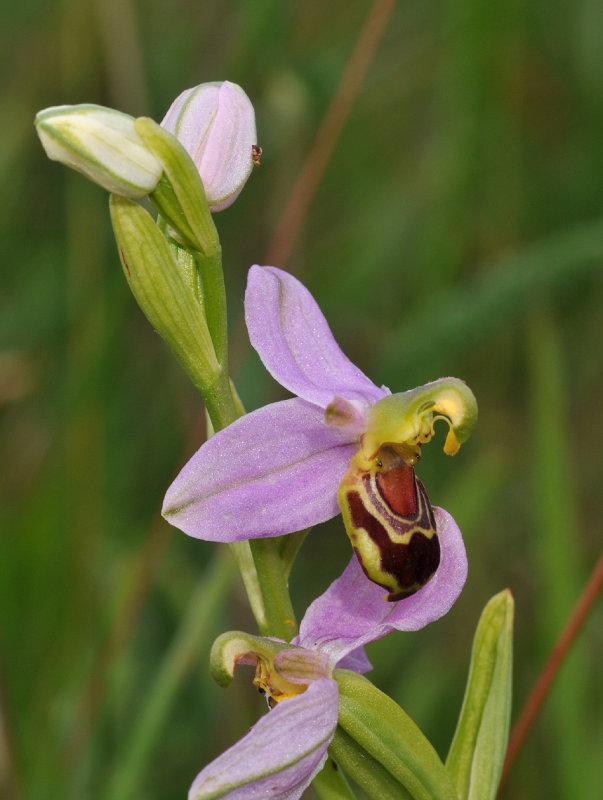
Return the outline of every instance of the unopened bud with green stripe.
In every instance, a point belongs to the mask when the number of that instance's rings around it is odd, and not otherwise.
[[[146,145],[136,129],[134,117],[112,109],[90,104],[51,107],[39,112],[35,120],[36,129],[48,157],[78,171],[110,192],[133,199],[141,198],[156,187],[163,173],[163,165]]]

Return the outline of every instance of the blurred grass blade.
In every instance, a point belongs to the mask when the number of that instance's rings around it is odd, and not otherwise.
[[[537,659],[542,661],[557,636],[562,621],[568,616],[587,574],[583,556],[584,529],[592,517],[583,508],[583,476],[587,471],[582,463],[581,437],[576,435],[576,421],[573,408],[573,399],[577,393],[575,364],[568,358],[565,322],[541,301],[533,305],[526,327],[526,362],[529,378],[527,397],[529,414],[527,422],[530,471],[532,535],[530,541],[532,563],[539,563],[539,573],[535,601],[538,606],[539,627],[534,636],[539,648]],[[551,741],[551,758],[557,765],[560,796],[570,797],[580,784],[584,798],[600,794],[600,775],[598,770],[591,772],[582,766],[583,756],[591,744],[591,737],[584,735],[584,710],[590,705],[590,666],[581,648],[577,647],[559,676],[550,699],[547,722],[566,734]],[[589,350],[587,338],[583,345]]]
[[[122,800],[139,796],[147,769],[155,748],[165,734],[169,714],[184,679],[204,652],[209,650],[209,640],[213,635],[214,621],[230,590],[235,571],[235,565],[226,548],[221,548],[199,580],[172,644],[158,668],[155,678],[139,713],[133,717],[131,730],[125,738],[124,745],[119,749],[116,763],[107,771],[110,776],[109,784],[103,796],[107,800]]]
[[[436,751],[417,726],[396,703],[365,678],[347,670],[336,670],[335,674],[340,690],[339,726],[400,783],[414,800],[458,800],[452,783]],[[350,772],[351,777],[356,778],[355,772]]]
[[[376,369],[388,380],[391,374],[397,375],[402,368],[410,370],[427,361],[437,359],[440,353],[445,353],[448,364],[453,354],[474,349],[476,336],[481,341],[500,331],[505,330],[529,308],[535,298],[547,292],[561,292],[577,282],[580,276],[599,272],[603,253],[603,224],[598,220],[555,232],[518,251],[501,257],[490,265],[485,265],[475,279],[456,283],[413,313],[405,314],[400,325],[390,332],[377,357]],[[413,342],[412,348],[400,348],[400,342]],[[416,337],[416,331],[429,331],[429,336]]]
[[[541,710],[561,667],[577,638],[603,587],[603,553],[599,558],[596,565],[550,655],[539,675],[526,702],[515,724],[509,740],[501,784],[502,787],[515,759],[534,721]]]
[[[496,796],[507,745],[511,704],[512,670],[512,640],[514,603],[510,590],[505,590],[492,598],[484,608],[474,638],[469,675],[463,704],[457,727],[446,763],[447,769],[452,778],[460,800],[487,800]]]

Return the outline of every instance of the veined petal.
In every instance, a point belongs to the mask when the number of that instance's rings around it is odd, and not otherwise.
[[[322,678],[312,683],[304,693],[280,702],[254,725],[246,736],[201,771],[194,781],[188,795],[189,800],[215,800],[222,797],[231,800],[264,800],[267,796],[274,800],[297,800],[323,766],[337,724],[338,710],[338,688],[335,680]]]
[[[249,99],[241,87],[228,81],[204,83],[180,94],[172,104],[161,124],[167,130],[176,135],[191,157],[200,173],[209,207],[212,212],[220,211],[232,204],[242,189],[253,168],[252,148],[257,142],[254,109]]]
[[[359,674],[363,674],[374,669],[366,654],[364,646],[360,646],[342,657],[339,661],[335,663],[329,657],[327,653],[320,650],[314,651],[299,647],[295,652],[298,653],[312,653],[318,655],[323,659],[320,663],[323,664],[325,669],[332,669],[335,667],[350,670]],[[300,645],[300,636],[298,635],[292,640],[291,644]],[[281,652],[275,658],[275,665],[280,666],[280,662]],[[289,678],[293,683],[297,680],[294,678]],[[248,663],[241,660],[239,663]]]
[[[256,265],[250,268],[245,301],[246,322],[251,342],[267,369],[278,382],[298,396],[325,409],[336,396],[353,401],[363,408],[371,405],[388,393],[374,384],[345,356],[337,344],[325,318],[311,294],[296,278],[274,267],[261,267]]]
[[[296,398],[266,406],[244,416],[209,439],[188,462],[168,490],[164,502],[163,513],[168,521],[188,534],[202,539],[226,542],[291,533],[326,520],[338,514],[337,488],[357,447],[345,430],[324,424],[324,411]]]
[[[210,203],[211,211],[218,211],[227,207],[237,198],[253,168],[252,147],[258,142],[253,107],[243,88],[226,80],[219,86],[217,112],[208,137],[204,143],[202,157],[202,172],[204,183],[207,187],[208,197],[216,197],[215,203]]]
[[[329,678],[328,657],[323,653],[298,647],[280,651],[275,655],[273,664],[278,674],[289,682],[296,684],[309,684],[321,678]]]
[[[433,578],[420,590],[408,598],[392,603],[383,599],[384,590],[367,579],[355,557],[350,562],[344,572],[326,591],[310,605],[302,621],[296,643],[311,649],[318,647],[322,651],[328,653],[333,666],[357,647],[381,638],[394,630],[415,631],[443,616],[455,602],[465,582],[467,573],[467,558],[460,530],[451,516],[444,510],[433,507],[441,550],[440,564]]]

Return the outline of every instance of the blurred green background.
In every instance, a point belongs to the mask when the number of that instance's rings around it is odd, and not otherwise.
[[[242,84],[255,105],[263,158],[236,204],[216,217],[224,248],[236,383],[248,409],[284,396],[251,353],[240,321],[246,272],[251,263],[264,263],[275,228],[372,5],[368,0],[158,2],[154,0],[24,0],[2,6],[1,193],[2,280],[0,294],[0,795],[8,800],[182,798],[197,771],[247,730],[264,708],[244,669],[227,692],[211,683],[206,660],[213,637],[227,628],[256,630],[227,554],[172,529],[158,516],[164,490],[205,435],[199,398],[132,300],[118,264],[103,190],[45,158],[31,123],[37,109],[64,103],[95,102],[160,120],[177,93],[204,80],[228,79]],[[286,267],[306,283],[322,306],[342,347],[375,381],[399,391],[447,374],[465,378],[481,404],[479,428],[454,461],[442,454],[443,435],[425,450],[419,473],[434,503],[450,509],[464,531],[471,568],[466,588],[450,615],[419,633],[394,635],[369,647],[375,683],[402,704],[445,757],[461,702],[473,631],[486,599],[508,585],[516,598],[515,718],[600,552],[601,468],[603,193],[603,6],[595,0],[490,3],[485,0],[403,1],[394,9],[332,156]],[[600,799],[603,747],[601,666],[603,617],[599,603],[574,648],[501,794],[502,798]],[[339,519],[310,534],[292,574],[292,591],[298,614],[344,568],[350,549]]]

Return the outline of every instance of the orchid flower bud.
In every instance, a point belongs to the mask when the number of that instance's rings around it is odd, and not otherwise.
[[[258,157],[254,108],[242,88],[233,83],[225,82],[205,83],[182,92],[172,104],[161,124],[163,128],[176,136],[187,151],[199,171],[204,187],[209,208],[213,212],[223,210],[234,202],[247,180]]]
[[[83,105],[50,107],[38,113],[35,120],[36,129],[48,157],[75,169],[110,192],[133,199],[141,198],[155,188],[163,172],[162,164],[149,150],[136,130],[134,118],[115,110],[95,105]]]

